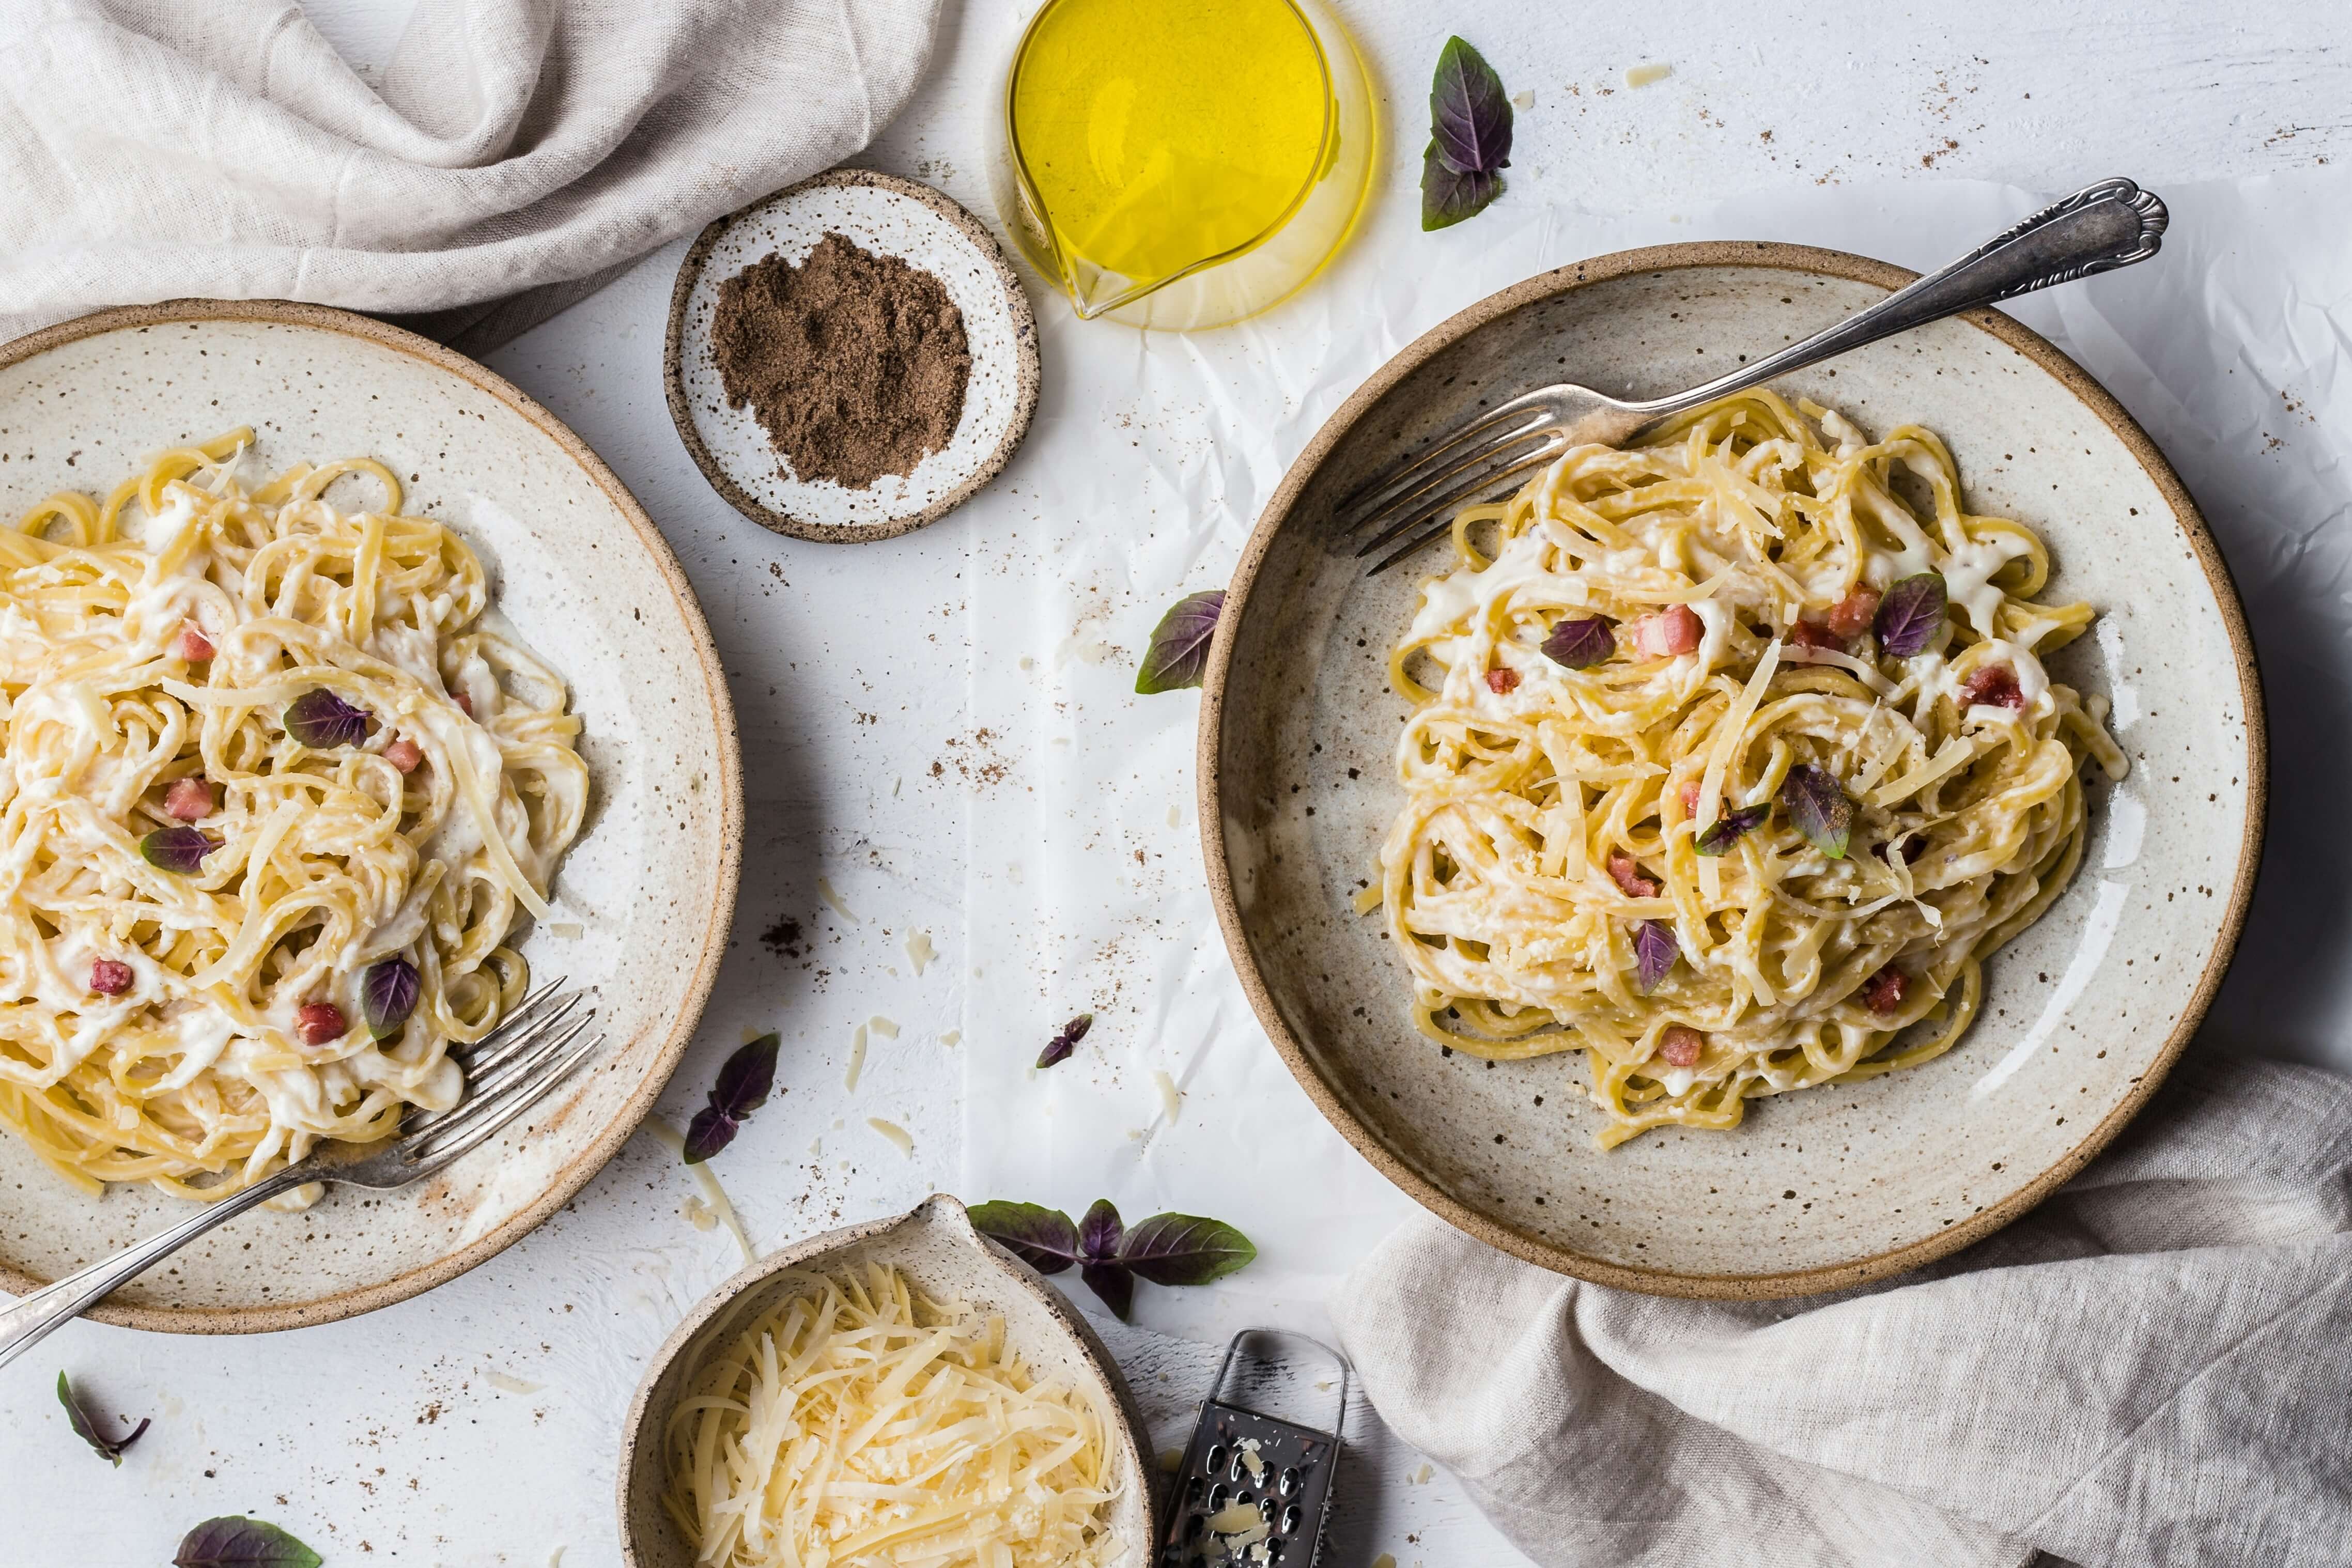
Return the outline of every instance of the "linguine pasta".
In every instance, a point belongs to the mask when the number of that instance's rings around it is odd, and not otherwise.
[[[432,518],[402,515],[399,480],[372,459],[299,465],[249,492],[234,475],[250,431],[164,454],[100,504],[72,492],[50,497],[0,537],[0,1118],[69,1180],[142,1181],[184,1197],[218,1197],[303,1156],[322,1137],[365,1142],[392,1134],[407,1108],[448,1109],[463,1089],[451,1045],[481,1040],[522,994],[528,971],[506,939],[522,912],[546,916],[549,877],[581,825],[588,784],[562,679],[522,647],[480,625],[488,596],[482,566],[464,542]],[[376,510],[341,511],[326,497],[335,493],[381,491]]]
[[[2050,678],[2040,660],[2091,623],[2088,606],[2037,603],[2050,568],[2042,544],[2019,522],[1964,513],[1952,458],[1930,431],[1904,425],[1874,444],[1834,412],[1754,391],[1677,418],[1636,447],[1573,447],[1509,500],[1465,509],[1453,528],[1454,567],[1423,584],[1417,614],[1390,659],[1392,686],[1413,705],[1397,754],[1407,799],[1384,843],[1377,900],[1412,979],[1416,1026],[1439,1044],[1493,1060],[1584,1050],[1607,1147],[1659,1125],[1732,1128],[1748,1098],[1913,1067],[1948,1050],[1975,1015],[1984,956],[2039,917],[2074,876],[2086,836],[2082,770],[2092,761],[2119,779],[2126,759],[2104,730],[2105,705]]]

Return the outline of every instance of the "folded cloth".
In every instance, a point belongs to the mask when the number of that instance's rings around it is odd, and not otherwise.
[[[0,17],[0,183],[9,193],[9,243],[0,259],[0,340],[100,308],[190,296],[293,298],[380,313],[434,312],[419,324],[469,351],[483,351],[599,287],[637,256],[729,210],[829,167],[864,147],[897,112],[924,69],[940,0],[423,0],[373,87],[341,59],[290,0],[13,0]]]
[[[1865,1291],[1785,1302],[1721,1303],[1654,1298],[1584,1284],[1512,1260],[1429,1218],[1408,1223],[1362,1262],[1330,1304],[1375,1407],[1402,1436],[1459,1476],[1498,1525],[1538,1564],[2011,1567],[2044,1551],[2094,1568],[2231,1564],[2339,1568],[2352,1561],[2352,1081],[2313,1069],[2245,1061],[2183,1068],[2113,1148],[2031,1214],[1952,1260]]]

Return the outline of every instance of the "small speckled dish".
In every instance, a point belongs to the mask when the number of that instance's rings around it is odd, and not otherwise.
[[[1608,1285],[1676,1296],[1769,1299],[1853,1286],[1930,1261],[1989,1233],[2038,1202],[2098,1152],[2150,1096],[2204,1014],[2238,938],[2259,855],[2265,791],[2261,700],[2250,640],[2222,561],[2187,492],[2142,430],[2091,377],[2036,334],[1991,310],[1937,323],[1773,383],[1782,393],[1837,407],[1871,433],[1915,421],[1942,434],[1956,456],[1970,509],[2016,517],[2040,531],[2054,559],[2051,600],[2085,599],[2100,612],[2095,632],[2053,656],[2053,674],[2111,701],[2130,777],[2093,789],[2084,867],[2051,911],[1988,960],[1981,1015],[1951,1051],[1910,1071],[1754,1101],[1732,1132],[1662,1128],[1603,1152],[1580,1051],[1498,1065],[1438,1051],[1406,1020],[1407,983],[1381,919],[1351,912],[1401,800],[1393,758],[1406,706],[1387,688],[1385,661],[1438,554],[1370,580],[1329,523],[1334,504],[1380,468],[1494,399],[1564,379],[1620,396],[1658,396],[1706,378],[1735,353],[1778,347],[1882,298],[1915,275],[1847,254],[1779,245],[1700,244],[1620,253],[1530,279],[1464,311],[1412,343],[1344,404],[1309,443],[1266,507],[1235,571],[1207,672],[1199,735],[1200,806],[1211,886],[1229,949],[1258,1018],[1309,1094],[1344,1135],[1417,1200],[1467,1232],[1528,1261]]]
[[[861,542],[894,538],[937,521],[999,473],[1025,435],[1038,398],[1039,360],[1034,317],[1020,282],[993,237],[972,214],[930,186],[876,171],[837,168],[708,225],[680,266],[667,325],[664,365],[668,403],[681,438],[709,483],[742,515],[772,529],[808,540]],[[830,231],[877,255],[896,256],[938,277],[962,313],[972,361],[961,422],[947,448],[929,454],[905,477],[885,476],[863,490],[798,479],[748,408],[729,407],[710,342],[720,284],[773,253],[797,266]]]
[[[666,1485],[666,1435],[672,1411],[694,1368],[723,1339],[806,1289],[815,1276],[857,1270],[871,1262],[892,1266],[934,1301],[966,1301],[1003,1317],[1007,1342],[1032,1369],[1081,1391],[1101,1414],[1112,1444],[1114,1478],[1119,1491],[1111,1522],[1130,1566],[1149,1562],[1160,1519],[1154,1471],[1147,1463],[1146,1426],[1111,1354],[1079,1312],[1035,1271],[974,1229],[961,1201],[937,1194],[907,1214],[835,1230],[793,1245],[743,1270],[699,1302],[652,1357],[625,1421],[617,1480],[620,1527],[625,1568],[691,1568],[696,1559],[661,1502]]]
[[[538,977],[567,977],[594,993],[605,1047],[521,1123],[432,1178],[388,1194],[338,1186],[300,1214],[253,1210],[107,1298],[89,1315],[132,1328],[197,1333],[262,1333],[330,1322],[411,1297],[478,1264],[523,1236],[577,1193],[636,1128],[691,1036],[718,969],[734,909],[743,813],[738,739],[728,690],[704,618],[667,544],[619,480],[576,434],[510,383],[461,355],[383,322],[323,307],[268,301],[184,300],[100,312],[0,347],[0,510],[12,519],[56,489],[104,492],[150,455],[245,423],[256,428],[257,468],[362,455],[381,459],[405,483],[405,510],[434,514],[475,548],[490,579],[493,606],[569,683],[591,780],[586,822],[553,879],[555,919],[519,939]],[[64,1182],[16,1135],[0,1131],[0,1290],[22,1294],[187,1218],[189,1202],[121,1184],[94,1198]]]

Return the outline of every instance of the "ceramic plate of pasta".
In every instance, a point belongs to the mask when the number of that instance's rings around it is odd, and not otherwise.
[[[1500,1246],[1572,1274],[1665,1293],[1769,1297],[1852,1285],[1931,1260],[2022,1212],[2100,1148],[2151,1093],[2203,1011],[2235,940],[2259,848],[2263,781],[2259,692],[2235,594],[2194,507],[2144,432],[2054,347],[1999,315],[1948,321],[1665,422],[1623,447],[1574,446],[1515,487],[1454,512],[1451,534],[1390,573],[1368,578],[1329,528],[1332,504],[1390,458],[1495,398],[1561,378],[1641,396],[1674,390],[1717,357],[1780,343],[1906,279],[1863,258],[1780,246],[1696,246],[1607,257],[1507,290],[1415,342],[1328,423],[1260,521],[1219,627],[1202,724],[1202,822],[1227,941],[1267,1030],[1328,1115],[1425,1204]]]
[[[466,1056],[541,982],[591,989],[611,1028],[590,1069],[514,1131],[419,1188],[362,1202],[310,1188],[289,1194],[116,1296],[97,1314],[152,1328],[268,1329],[341,1316],[423,1290],[498,1250],[578,1188],[641,1117],[699,1012],[731,907],[740,812],[731,717],[703,622],[673,558],[616,478],[555,419],[483,368],[394,328],[317,307],[182,301],[88,317],[0,349],[0,418],[10,458],[0,478],[0,686],[7,725],[0,800],[6,904],[0,911],[0,1170],[16,1222],[0,1246],[0,1285],[19,1290],[64,1272],[301,1158],[324,1140],[370,1143],[463,1096]]]

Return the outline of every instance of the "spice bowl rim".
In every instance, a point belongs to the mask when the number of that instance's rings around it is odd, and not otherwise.
[[[817,542],[862,543],[898,538],[934,523],[961,505],[1002,471],[1026,436],[1038,400],[1041,371],[1035,317],[1018,275],[993,235],[974,214],[933,186],[881,170],[844,166],[811,177],[723,214],[705,226],[682,259],[674,282],[665,330],[663,370],[665,396],[677,433],[700,472],[717,493],[745,517],[776,533]],[[881,190],[913,199],[944,219],[993,274],[1003,290],[1013,328],[1014,392],[1013,413],[1002,437],[976,466],[950,489],[911,513],[875,522],[835,524],[812,521],[763,503],[735,479],[696,427],[686,388],[686,328],[688,304],[711,255],[734,226],[812,190],[835,186]]]

